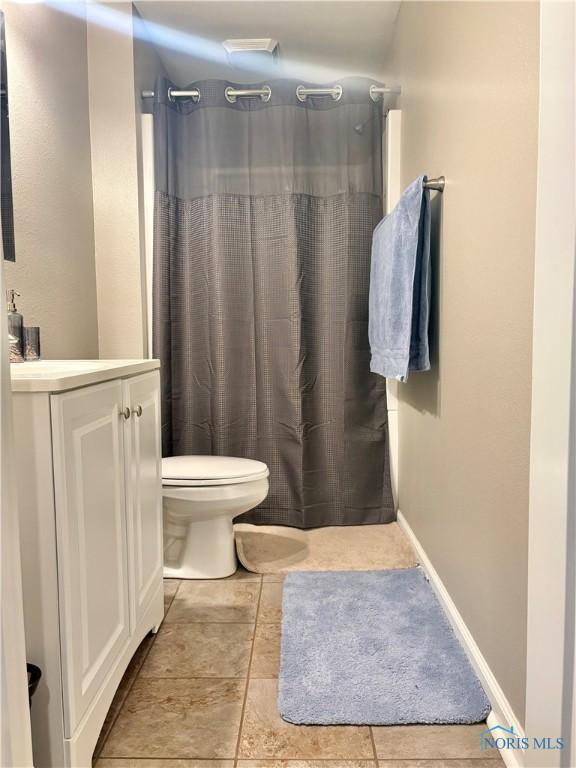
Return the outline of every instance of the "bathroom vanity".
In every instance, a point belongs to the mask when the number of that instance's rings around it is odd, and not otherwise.
[[[111,701],[131,657],[146,634],[157,629],[163,618],[160,411],[159,361],[45,361],[12,365],[15,448],[17,460],[27,659],[42,668],[43,676],[31,706],[35,766],[87,768]]]

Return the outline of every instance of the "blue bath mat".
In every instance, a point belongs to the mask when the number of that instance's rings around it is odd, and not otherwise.
[[[474,723],[484,721],[490,710],[490,704],[431,587],[420,568],[362,572],[301,572],[288,574],[284,583],[279,706],[282,718],[296,724],[353,724],[366,725]]]

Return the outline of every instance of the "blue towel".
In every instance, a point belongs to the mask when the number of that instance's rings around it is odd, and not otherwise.
[[[372,372],[403,382],[407,380],[409,370],[423,371],[430,369],[428,336],[431,283],[430,252],[430,197],[424,185],[426,177],[422,175],[406,189],[394,210],[378,224],[373,234],[369,302],[369,339],[372,353],[370,368]]]

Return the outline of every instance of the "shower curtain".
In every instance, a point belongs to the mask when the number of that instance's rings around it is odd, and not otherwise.
[[[270,492],[263,505],[241,517],[242,522],[310,527],[388,522],[395,517],[388,468],[386,381],[370,372],[367,325],[371,232],[382,216],[381,107],[369,98],[370,79],[346,78],[340,100],[327,96],[297,98],[298,81],[280,80],[248,86],[271,88],[268,101],[255,97],[226,98],[226,88],[246,87],[220,80],[200,81],[186,87],[200,91],[200,99],[169,99],[170,82],[160,79],[155,89],[154,353],[162,362],[162,422],[164,455],[209,454],[257,458],[270,468]]]

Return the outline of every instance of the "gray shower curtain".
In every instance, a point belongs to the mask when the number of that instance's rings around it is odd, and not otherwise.
[[[270,494],[261,506],[242,517],[243,522],[309,527],[387,522],[395,517],[389,479],[385,380],[370,372],[367,324],[371,234],[382,214],[381,108],[368,97],[369,79],[343,79],[343,95],[338,102],[328,96],[308,97],[304,103],[296,97],[297,80],[266,81],[272,92],[267,102],[251,97],[228,102],[224,89],[240,85],[223,81],[202,81],[186,87],[200,90],[200,100],[168,98],[169,81],[158,81],[155,90],[154,354],[162,361],[162,417],[164,454],[219,454],[261,459],[270,467]]]

